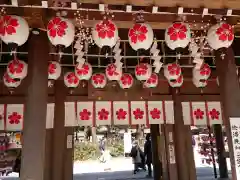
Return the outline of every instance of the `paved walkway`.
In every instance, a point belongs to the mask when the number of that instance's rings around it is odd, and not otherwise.
[[[73,168],[74,175],[74,179],[72,180],[134,180],[138,179],[147,180],[147,178],[145,178],[146,172],[139,172],[138,174],[134,175],[133,175],[132,171],[133,167],[131,158],[115,158],[117,159],[112,159],[109,163],[105,164],[102,164],[98,161],[76,162],[74,164],[74,170]],[[197,170],[197,174],[198,180],[214,180],[213,170],[211,166],[210,165],[202,164],[200,158],[196,152],[195,154],[195,161]],[[17,176],[19,175],[14,173],[13,173],[8,177],[0,177],[0,180],[18,180]]]

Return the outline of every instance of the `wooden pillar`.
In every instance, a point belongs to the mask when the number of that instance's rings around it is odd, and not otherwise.
[[[219,166],[220,178],[228,178],[228,172],[226,160],[225,154],[225,150],[223,138],[222,128],[220,124],[215,124],[217,125],[213,125],[214,132],[216,141],[216,145],[218,158]]]
[[[160,149],[161,146],[160,141],[161,141],[160,136],[160,129],[158,124],[152,124],[151,126],[150,124],[151,136],[152,148],[152,152],[153,158],[152,156],[153,162],[152,160],[153,166],[153,172],[154,180],[161,180],[162,172],[162,164],[161,166],[162,159]]]
[[[45,146],[46,124],[47,98],[48,100],[48,64],[49,54],[48,45],[49,41],[46,32],[39,31],[39,34],[35,34],[31,33],[29,38],[28,45],[28,74],[29,86],[28,88],[24,115],[23,142],[22,155],[21,178],[23,180],[44,180],[45,162]]]
[[[55,83],[54,87],[55,91],[55,104],[54,119],[53,140],[53,145],[52,162],[53,166],[52,167],[52,180],[64,180],[64,163],[65,165],[64,159],[64,155],[66,143],[65,138],[65,100],[66,94],[64,84],[65,83],[61,80],[57,80]]]
[[[236,180],[236,173],[234,157],[233,146],[231,131],[230,122],[230,118],[235,117],[240,117],[240,113],[239,109],[240,105],[240,89],[238,77],[236,71],[236,67],[234,55],[232,48],[224,48],[215,52],[216,58],[215,57],[216,67],[217,71],[219,80],[221,99],[223,110],[224,119],[225,119],[226,132],[228,139],[229,151],[231,164],[232,176],[232,180]]]
[[[45,171],[44,180],[52,180],[52,153],[53,143],[52,139],[53,135],[53,130],[52,128],[50,129],[46,129],[46,135],[45,152]]]
[[[174,105],[174,135],[175,139],[174,144],[175,144],[176,160],[178,171],[178,180],[190,180],[189,177],[188,165],[188,161],[186,161],[186,156],[187,158],[188,154],[186,154],[186,135],[184,129],[184,122],[182,112],[182,107],[181,100],[178,93],[179,93],[179,89],[172,88],[173,101]]]
[[[186,155],[187,153],[186,159],[188,167],[187,166],[189,173],[189,179],[191,180],[195,180],[197,179],[196,174],[196,169],[194,155],[192,143],[192,134],[190,125],[185,125],[183,130],[186,134],[185,139]]]
[[[175,156],[176,158],[176,153],[174,145],[175,138],[173,134],[174,134],[174,132],[173,125],[167,124],[163,124],[161,128],[163,135],[163,148],[164,146],[162,153],[164,158],[163,159],[163,179],[172,180],[178,180],[178,172],[176,162]]]
[[[74,127],[65,127],[65,142],[69,144],[70,145],[69,148],[66,144],[65,148],[64,157],[64,180],[73,180],[73,165],[74,149],[74,140],[73,136],[74,132]],[[68,142],[68,141],[72,141],[73,142]]]

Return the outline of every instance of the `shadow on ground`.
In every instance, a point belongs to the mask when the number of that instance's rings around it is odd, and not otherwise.
[[[91,173],[75,174],[73,180],[131,180],[142,179],[146,180],[150,178],[145,178],[146,172],[143,171],[138,173],[135,175],[131,172],[133,171],[118,171],[116,172],[105,172]],[[197,170],[197,180],[213,180],[215,179],[214,176],[213,168],[209,167],[198,167]],[[0,177],[0,180],[18,180],[18,178],[14,177]]]

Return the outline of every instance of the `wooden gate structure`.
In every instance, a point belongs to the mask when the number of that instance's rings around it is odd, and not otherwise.
[[[129,0],[83,0],[79,1],[71,0],[50,0],[46,1],[36,0],[0,0],[1,13],[0,32],[2,39],[0,57],[0,72],[2,76],[9,66],[9,62],[15,57],[28,63],[28,76],[21,81],[21,85],[14,89],[9,89],[4,85],[5,81],[0,81],[0,131],[12,131],[23,130],[23,139],[21,180],[68,180],[73,178],[73,148],[67,148],[68,137],[73,134],[74,126],[79,125],[84,126],[145,124],[150,127],[152,136],[153,148],[155,180],[160,180],[159,171],[160,166],[159,161],[163,161],[163,171],[164,179],[175,180],[196,180],[196,174],[192,146],[190,125],[212,125],[219,124],[216,131],[221,174],[221,177],[227,177],[226,166],[220,125],[225,125],[228,138],[233,180],[237,180],[230,123],[229,119],[233,117],[240,118],[240,93],[239,78],[237,72],[239,63],[238,59],[240,55],[238,49],[240,43],[237,37],[239,29],[240,4],[239,0],[194,0],[149,0],[145,1]],[[90,81],[80,81],[79,86],[75,88],[67,88],[64,84],[64,73],[74,70],[77,63],[76,59],[81,53],[76,53],[74,46],[78,38],[84,35],[88,36],[85,31],[90,31],[94,24],[103,19],[102,12],[106,10],[105,2],[107,3],[114,22],[118,28],[118,35],[121,39],[120,43],[123,72],[134,73],[135,66],[142,62],[154,65],[149,50],[142,50],[134,51],[128,43],[128,31],[134,23],[133,18],[136,13],[143,15],[145,20],[153,29],[163,66],[176,62],[180,65],[184,80],[182,85],[178,87],[170,84],[164,76],[163,69],[158,73],[158,87],[150,88],[144,87],[142,81],[135,80],[131,88],[122,90],[116,81],[108,81],[104,88],[95,88]],[[212,50],[208,45],[200,47],[201,57],[211,68],[211,74],[206,87],[200,88],[193,84],[193,69],[195,65],[188,48],[172,50],[164,42],[165,29],[180,18],[189,25],[196,39],[206,36],[206,32],[209,27],[222,20],[235,27],[235,39],[231,47]],[[58,14],[72,20],[77,32],[83,29],[85,33],[76,34],[74,42],[67,48],[51,45],[47,35],[50,27],[48,21]],[[104,72],[107,65],[113,62],[114,57],[113,48],[105,47],[99,48],[95,45],[84,46],[84,58],[93,68],[93,72]],[[26,42],[18,45],[17,52],[11,39],[4,38],[5,34],[10,35],[14,34],[19,23],[4,15],[16,15],[25,19],[30,27],[30,33]],[[62,69],[62,75],[49,86],[48,81],[48,65],[50,61],[60,62]],[[66,33],[58,29],[53,36],[62,36]],[[68,26],[60,23],[64,29]],[[79,17],[84,23],[79,24]],[[158,131],[161,124],[161,133]],[[5,23],[9,23],[7,28]]]

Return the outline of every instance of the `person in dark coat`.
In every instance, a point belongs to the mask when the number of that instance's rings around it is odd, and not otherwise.
[[[148,173],[147,177],[152,177],[152,151],[151,138],[150,134],[147,134],[146,139],[146,141],[144,147],[144,154],[146,159],[146,163],[148,168]]]

